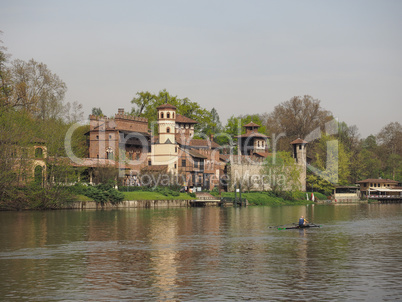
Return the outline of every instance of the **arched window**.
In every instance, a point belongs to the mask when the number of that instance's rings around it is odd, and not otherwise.
[[[170,117],[170,113],[168,111],[167,116],[168,120]]]
[[[175,115],[173,111],[172,116],[173,120],[175,118],[174,115]]]
[[[163,111],[161,114],[161,117],[163,120],[164,116]]]
[[[113,150],[111,147],[108,147],[106,151],[106,156],[107,154],[106,158],[109,159],[114,159]]]
[[[171,128],[167,127],[166,132],[169,133],[170,133],[170,129]]]

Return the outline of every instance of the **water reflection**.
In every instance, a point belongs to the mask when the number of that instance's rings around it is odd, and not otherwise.
[[[316,206],[221,208],[137,209],[105,211],[0,212],[0,300],[83,300],[87,301],[134,300],[178,301],[185,300],[314,300],[318,301],[361,300],[370,301],[402,299],[401,251],[402,245],[402,205],[358,205]],[[271,226],[295,222],[302,214],[315,223],[323,224],[323,228],[279,231]]]

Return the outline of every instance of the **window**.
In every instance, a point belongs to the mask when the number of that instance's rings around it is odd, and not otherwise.
[[[299,150],[303,149],[302,148],[302,145],[299,145]]]
[[[163,111],[161,114],[161,117],[163,120],[164,116]]]
[[[99,135],[96,135],[96,139],[99,139]]]
[[[177,147],[175,147],[175,153],[177,153]]]
[[[173,111],[172,116],[173,120],[175,118],[174,115],[175,115]]]
[[[177,164],[175,162],[174,166],[175,170],[177,168]]]
[[[108,147],[106,151],[106,158],[111,160],[114,159],[113,150],[111,147]]]
[[[184,158],[182,161],[182,166],[185,167],[186,167],[186,161]]]
[[[43,152],[42,148],[36,148],[35,151],[35,158],[42,158],[43,156]]]
[[[169,133],[170,133],[170,129],[171,128],[167,127],[166,132]]]
[[[167,117],[169,120],[170,116],[170,113],[167,113]]]
[[[148,162],[148,166],[152,166],[150,165],[152,164],[150,160]]]

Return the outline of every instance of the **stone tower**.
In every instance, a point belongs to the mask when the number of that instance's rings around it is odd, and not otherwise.
[[[176,113],[176,107],[167,103],[157,107],[158,113],[158,125],[159,139],[159,143],[164,144],[170,143],[175,144],[175,135]]]
[[[170,104],[166,103],[162,105],[157,107],[158,115],[158,129],[159,135],[157,141],[154,142],[151,148],[151,164],[157,166],[167,166],[167,170],[170,172],[177,172],[178,148],[175,137],[176,117],[176,107]]]
[[[301,190],[302,191],[306,191],[306,179],[307,161],[306,150],[306,146],[308,142],[299,138],[290,143],[292,146],[292,156],[295,160],[296,164],[300,166],[301,170],[300,176]]]

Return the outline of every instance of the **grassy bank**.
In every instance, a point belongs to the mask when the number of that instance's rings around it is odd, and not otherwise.
[[[251,192],[247,193],[242,193],[242,198],[248,199],[249,205],[268,205],[272,206],[283,205],[301,205],[310,204],[315,203],[310,200],[306,200],[306,193],[302,192],[297,192],[289,193],[288,196],[282,197],[276,195],[272,192]],[[220,197],[225,197],[234,198],[235,196],[234,192],[223,192]],[[314,193],[317,199],[326,199],[325,196],[319,193]],[[236,195],[239,197],[239,194]]]
[[[186,193],[179,193],[179,195],[175,196],[169,195],[167,196],[158,192],[138,191],[134,191],[132,192],[122,192],[124,195],[124,200],[190,200],[195,198],[193,197]]]

